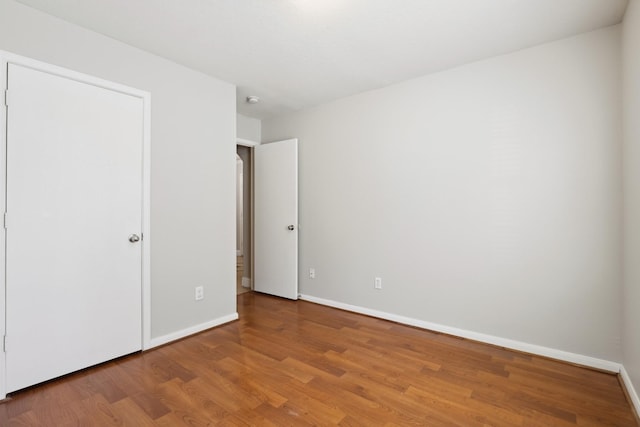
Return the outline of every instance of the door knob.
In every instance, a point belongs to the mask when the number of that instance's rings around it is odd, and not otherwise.
[[[140,238],[137,234],[133,234],[131,235],[130,235],[128,240],[133,243],[139,242]]]
[[[294,225],[290,225],[287,227],[289,231],[293,231],[295,228],[295,226]]]

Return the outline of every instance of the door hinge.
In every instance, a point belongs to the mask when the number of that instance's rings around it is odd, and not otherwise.
[[[9,107],[9,89],[6,89],[4,92],[4,102],[5,106]]]
[[[3,216],[3,225],[6,230],[7,228],[7,212],[5,212]]]
[[[3,352],[7,353],[7,337],[5,334],[3,337]]]

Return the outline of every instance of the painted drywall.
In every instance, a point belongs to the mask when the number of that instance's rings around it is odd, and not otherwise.
[[[45,14],[9,0],[0,0],[0,49],[151,92],[151,273],[152,339],[236,313],[235,288],[235,193],[233,184],[235,173],[235,90],[234,86]],[[194,286],[205,286],[205,300],[194,301]]]
[[[623,363],[633,383],[636,395],[640,395],[640,203],[640,0],[630,0],[623,24],[622,38],[623,78],[623,117],[624,139],[623,153],[624,157],[624,241],[623,342],[624,355]]]
[[[621,360],[621,269],[621,171],[620,27],[609,28],[452,69],[291,114],[262,121],[263,142],[296,137],[300,140],[300,292],[306,295],[475,332],[617,362]],[[375,277],[382,277],[382,290],[374,290]],[[316,279],[308,279],[308,268],[315,267]]]
[[[237,138],[243,139],[257,143],[261,142],[261,120],[249,117],[237,113]]]

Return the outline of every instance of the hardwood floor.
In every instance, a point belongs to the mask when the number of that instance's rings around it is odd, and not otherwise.
[[[13,394],[8,401],[0,405],[0,426],[250,426],[409,426],[638,426],[616,376],[537,357],[299,301],[295,302],[252,293],[238,295],[240,320],[147,352],[130,356]]]

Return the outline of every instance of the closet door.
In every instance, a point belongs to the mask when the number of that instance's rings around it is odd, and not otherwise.
[[[143,99],[86,83],[21,66],[8,64],[7,147],[6,282],[6,358],[7,392],[13,391],[133,352],[141,349],[141,275],[142,185]]]

